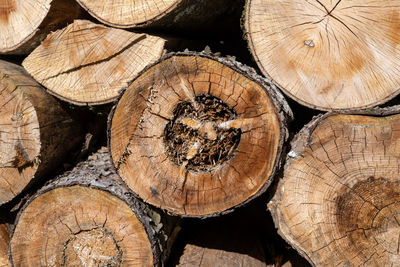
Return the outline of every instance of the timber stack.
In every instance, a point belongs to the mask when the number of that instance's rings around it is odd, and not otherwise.
[[[400,6],[397,0],[300,1],[274,0],[119,0],[3,0],[0,4],[0,266],[364,266],[394,266],[400,262],[400,161],[400,107],[397,96],[400,91]]]

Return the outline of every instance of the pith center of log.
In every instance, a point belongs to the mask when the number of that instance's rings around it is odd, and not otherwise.
[[[223,126],[228,122],[237,118],[237,112],[218,98],[210,95],[199,95],[194,98],[193,102],[185,101],[179,102],[173,112],[173,117],[167,124],[164,131],[164,142],[169,159],[179,166],[185,166],[187,170],[196,172],[201,171],[211,171],[217,168],[232,157],[240,141],[241,133],[241,128],[227,128]]]
[[[400,255],[400,223],[397,212],[400,208],[400,191],[399,182],[393,182],[381,177],[377,178],[371,176],[363,181],[359,181],[336,198],[337,220],[339,231],[343,233],[348,233],[351,244],[356,248],[361,250],[365,249],[362,241],[360,245],[360,240],[369,240],[369,243],[380,243],[386,251],[395,255]]]
[[[70,239],[65,242],[63,254],[64,263],[63,266],[119,266],[122,262],[122,251],[111,233],[102,227],[84,231],[72,235]]]

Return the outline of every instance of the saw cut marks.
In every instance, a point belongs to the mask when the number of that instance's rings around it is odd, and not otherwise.
[[[84,20],[77,20],[65,28],[50,34],[39,47],[32,52],[23,62],[23,66],[36,80],[48,88],[48,92],[66,101],[79,105],[92,105],[108,103],[116,99],[120,90],[126,87],[132,79],[149,64],[157,60],[161,57],[165,41],[164,39],[145,34],[139,34],[111,28],[100,25]]]
[[[309,107],[322,110],[334,110],[357,109],[375,106],[387,101],[399,93],[400,85],[400,5],[398,0],[386,0],[382,1],[370,0],[335,1],[325,0],[316,1],[282,0],[247,0],[245,26],[251,51],[263,74],[270,78],[289,96],[300,103]]]
[[[258,80],[253,79],[226,62],[188,52],[188,53],[170,55],[150,67],[135,80],[123,94],[112,117],[110,129],[110,151],[117,171],[131,189],[147,202],[170,212],[184,216],[200,216],[215,215],[244,203],[266,189],[270,183],[277,163],[285,133],[281,116],[274,91]]]
[[[292,150],[289,154],[283,178],[272,201],[269,205],[276,224],[282,236],[315,266],[394,266],[400,262],[400,178],[400,130],[400,116],[397,109],[396,113],[382,115],[377,112],[371,116],[363,115],[327,115],[314,121],[301,132],[292,144]]]

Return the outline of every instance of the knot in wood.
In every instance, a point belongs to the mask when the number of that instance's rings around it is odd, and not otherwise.
[[[179,102],[173,112],[173,116],[164,129],[164,141],[166,153],[170,159],[179,166],[185,166],[187,170],[196,172],[203,171],[211,171],[217,168],[232,157],[240,141],[242,131],[238,128],[230,128],[222,127],[223,123],[237,118],[237,114],[235,110],[218,98],[210,95],[199,95],[194,98],[193,102],[187,101]]]

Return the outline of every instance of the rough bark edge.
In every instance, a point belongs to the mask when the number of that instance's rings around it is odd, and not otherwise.
[[[49,33],[58,29],[72,22],[74,20],[70,18],[72,17],[67,17],[63,20],[55,24],[53,24],[51,20],[53,16],[61,10],[59,6],[61,2],[67,0],[51,0],[48,12],[39,25],[31,34],[27,36],[18,44],[6,49],[0,50],[0,54],[9,55],[27,55],[32,52],[35,48],[39,46]],[[76,19],[82,16],[82,12],[80,7],[75,1],[71,1],[71,9],[74,9],[76,13],[72,16]]]
[[[378,117],[382,117],[400,114],[400,105],[396,105],[391,107],[379,108],[380,107],[364,110],[353,110],[333,111],[318,115],[313,117],[311,121],[302,128],[294,137],[290,144],[290,148],[285,160],[284,169],[277,179],[279,179],[277,187],[283,186],[283,178],[285,170],[288,168],[295,159],[301,156],[305,148],[310,147],[312,135],[321,122],[332,116],[341,115],[356,115]],[[290,233],[290,229],[286,226],[281,227],[281,214],[277,207],[277,203],[281,201],[281,195],[280,191],[276,190],[274,197],[275,198],[268,203],[268,209],[272,216],[275,227],[279,235],[313,266],[316,266],[307,253],[301,249],[301,246],[289,236],[285,235],[281,228]]]
[[[163,266],[168,256],[173,242],[177,235],[180,228],[178,220],[174,218],[164,216],[164,213],[158,209],[151,208],[136,197],[113,169],[108,150],[104,147],[91,155],[86,161],[82,161],[71,170],[51,180],[35,193],[30,196],[18,213],[11,231],[9,251],[8,250],[10,265],[14,266],[11,250],[11,241],[20,217],[25,208],[34,200],[41,195],[55,189],[76,186],[80,186],[105,191],[125,202],[129,206],[143,226],[150,241],[153,255],[153,262],[154,266]],[[96,156],[101,157],[101,162],[107,164],[103,165],[96,165],[97,160]]]
[[[241,21],[241,27],[243,31],[243,37],[247,42],[249,50],[254,60],[264,76],[268,78],[270,82],[275,84],[283,93],[298,103],[304,106],[315,110],[331,112],[350,112],[348,111],[358,112],[361,110],[371,109],[383,104],[391,100],[397,96],[400,92],[400,88],[399,88],[384,98],[375,102],[370,104],[357,107],[349,108],[329,108],[315,105],[306,102],[299,98],[295,96],[290,92],[274,80],[264,68],[260,61],[255,49],[254,44],[251,37],[251,34],[249,29],[250,25],[249,19],[250,15],[249,9],[251,0],[245,0],[245,8],[242,14]]]
[[[266,192],[266,191],[273,181],[282,167],[284,162],[285,146],[289,138],[288,126],[293,119],[293,114],[285,98],[274,84],[269,80],[257,74],[253,68],[245,65],[237,61],[234,56],[221,57],[219,53],[214,53],[205,50],[201,52],[198,52],[186,50],[182,52],[173,52],[165,54],[161,59],[150,65],[149,65],[143,70],[129,83],[127,87],[121,90],[120,94],[109,114],[107,124],[107,140],[113,171],[117,172],[117,168],[114,164],[111,151],[111,126],[115,111],[118,103],[126,91],[134,81],[150,68],[174,56],[196,56],[205,58],[216,61],[228,67],[261,86],[266,92],[274,106],[276,114],[278,118],[280,127],[280,136],[278,144],[278,149],[271,173],[268,180],[264,184],[258,191],[258,192],[239,204],[223,211],[213,213],[204,215],[198,215],[176,214],[170,211],[164,210],[168,215],[190,218],[198,218],[203,219],[220,216],[230,213],[246,204]],[[143,199],[134,192],[135,196],[143,201]],[[148,204],[154,207],[154,205]]]

